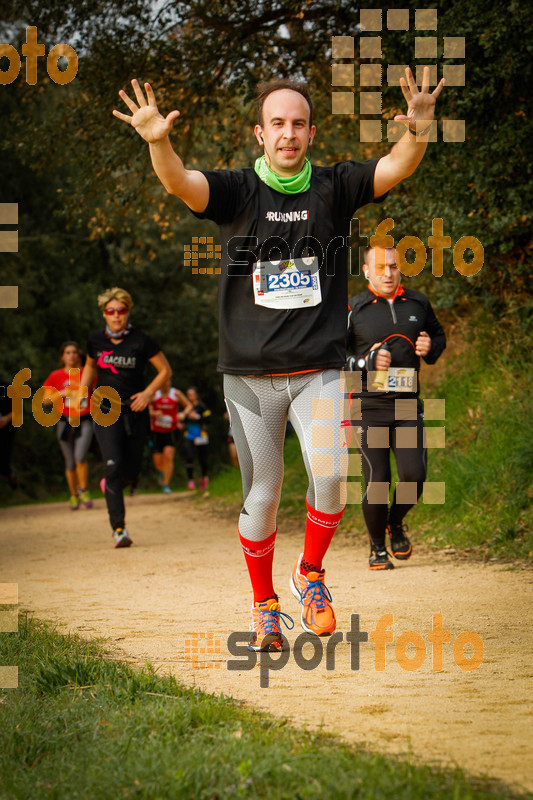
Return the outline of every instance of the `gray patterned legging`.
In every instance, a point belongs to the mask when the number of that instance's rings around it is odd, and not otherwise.
[[[274,533],[283,479],[283,449],[287,419],[290,421],[298,437],[309,482],[307,501],[313,508],[326,513],[338,513],[345,505],[342,495],[342,484],[346,481],[342,466],[347,461],[347,448],[342,448],[341,423],[342,395],[339,370],[328,369],[324,371],[284,376],[266,376],[248,377],[224,374],[224,392],[242,476],[244,502],[239,521],[239,533],[248,540],[261,541]]]
[[[74,471],[76,467],[76,463],[84,463],[87,457],[87,453],[91,443],[93,432],[92,418],[88,415],[81,418],[78,437],[74,437],[74,430],[70,429],[67,440],[61,440],[67,426],[67,422],[63,419],[60,419],[57,424],[57,436],[65,462],[65,469],[70,472]]]

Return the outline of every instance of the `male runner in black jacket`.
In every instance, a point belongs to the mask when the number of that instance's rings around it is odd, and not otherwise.
[[[412,547],[401,522],[420,496],[426,475],[427,456],[424,444],[423,407],[419,397],[418,376],[421,356],[429,364],[435,363],[445,347],[445,335],[427,297],[422,293],[401,287],[401,274],[396,263],[395,249],[368,249],[365,254],[364,272],[369,284],[367,289],[350,300],[347,346],[356,354],[347,360],[348,369],[362,371],[361,391],[351,394],[351,418],[362,429],[357,444],[362,455],[362,468],[366,486],[362,507],[370,539],[369,569],[393,569],[385,544],[386,532],[391,537],[391,552],[399,561],[411,557]],[[391,476],[390,448],[395,455],[400,484],[396,487],[390,509],[388,505]]]

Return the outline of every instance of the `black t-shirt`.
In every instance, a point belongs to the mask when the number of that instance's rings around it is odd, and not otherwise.
[[[95,332],[89,336],[87,347],[87,354],[96,361],[97,375],[97,386],[110,386],[118,392],[122,401],[129,399],[131,395],[144,390],[145,386],[144,377],[144,370],[147,362],[161,350],[160,346],[147,335],[133,327],[127,336],[116,345],[101,331]]]
[[[362,375],[362,393],[353,395],[362,398],[364,408],[371,408],[402,398],[418,397],[420,389],[418,379],[420,360],[415,351],[416,340],[423,330],[431,337],[431,349],[424,359],[429,365],[435,363],[445,348],[446,340],[444,331],[426,295],[414,290],[402,289],[391,304],[385,297],[379,296],[367,289],[350,299],[349,306],[347,345],[349,351],[358,356],[367,356],[373,344],[386,340],[391,354],[389,381],[391,387],[397,385],[399,390],[377,391],[368,386],[366,369]],[[415,390],[411,392],[405,390],[411,383]],[[408,376],[414,372],[414,380]]]
[[[219,297],[219,371],[234,374],[257,375],[342,367],[345,360],[345,318],[343,312],[347,307],[347,258],[350,221],[357,208],[374,201],[373,179],[377,160],[360,163],[351,161],[338,163],[330,167],[313,167],[310,189],[302,193],[286,195],[268,187],[252,169],[204,171],[209,184],[209,202],[205,212],[194,215],[212,220],[220,226],[221,250]]]

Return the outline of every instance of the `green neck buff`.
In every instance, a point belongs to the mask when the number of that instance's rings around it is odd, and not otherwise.
[[[310,187],[312,169],[310,161],[306,158],[303,169],[297,174],[289,177],[282,177],[275,173],[266,163],[264,156],[260,156],[255,162],[254,169],[260,179],[271,188],[283,194],[293,194],[307,191]]]

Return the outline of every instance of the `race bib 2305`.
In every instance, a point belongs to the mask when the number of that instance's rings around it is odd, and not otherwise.
[[[276,262],[256,262],[252,277],[255,303],[265,307],[280,310],[316,306],[322,301],[319,277],[315,256]]]

